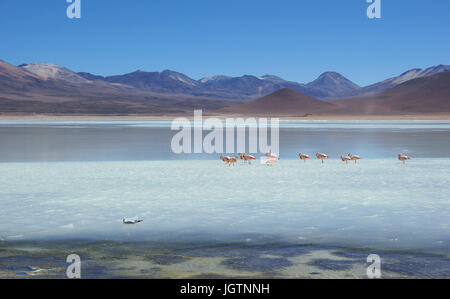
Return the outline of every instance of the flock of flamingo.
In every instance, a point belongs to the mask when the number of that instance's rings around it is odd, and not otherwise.
[[[221,160],[229,166],[237,164],[238,158],[237,156],[232,157],[226,156],[221,155]],[[240,159],[246,163],[251,164],[251,161],[256,159],[254,156],[246,154],[247,153],[239,153],[239,154]]]
[[[277,155],[269,152],[265,154],[267,158],[264,163],[269,166],[277,163],[281,158]],[[356,165],[358,160],[362,160],[362,157],[358,155],[354,155],[350,153],[345,156],[341,156],[341,161],[346,163],[347,165],[349,161],[354,161]],[[238,161],[238,156],[236,155],[233,157],[225,156],[221,155],[220,158],[226,165],[230,166],[234,166]],[[239,159],[245,163],[251,164],[252,160],[257,160],[254,156],[244,153],[239,153]],[[316,158],[320,160],[323,164],[325,159],[329,159],[331,157],[327,154],[316,152]],[[412,158],[401,153],[398,156],[398,160],[404,163]],[[302,161],[306,162],[306,160],[311,159],[311,156],[303,153],[299,153],[299,157]]]

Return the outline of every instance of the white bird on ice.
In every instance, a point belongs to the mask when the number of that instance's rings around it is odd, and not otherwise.
[[[142,222],[143,222],[143,220],[135,219],[131,219],[123,218],[123,224],[136,224]]]

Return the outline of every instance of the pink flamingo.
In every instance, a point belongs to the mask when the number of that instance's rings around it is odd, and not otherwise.
[[[270,152],[272,151],[270,151],[266,153],[266,156],[270,159],[280,160],[280,157],[277,155]]]
[[[311,157],[309,155],[301,153],[299,153],[299,157],[301,161],[302,159],[305,163],[307,159],[311,159]]]
[[[252,160],[256,160],[256,157],[252,156],[253,155],[249,155],[245,153],[244,154],[243,156],[246,161],[248,161],[248,162],[250,165]]]
[[[272,151],[270,151],[266,153],[267,159],[267,161],[265,163],[266,165],[271,166],[277,163],[280,159],[281,158],[277,155],[270,152]]]
[[[245,154],[241,153],[239,153],[240,160],[244,161],[245,164],[247,161],[246,156],[245,158]]]
[[[398,160],[402,161],[404,163],[404,165],[407,160],[411,160],[411,157],[404,155],[401,153],[398,155]]]
[[[316,156],[318,160],[319,158],[322,162],[322,164],[324,163],[324,159],[326,159],[330,158],[327,154],[321,153],[316,153]]]
[[[238,158],[235,154],[235,157],[231,158],[230,163],[229,161],[231,167],[232,164],[234,167],[237,162],[237,158]]]
[[[220,157],[223,162],[229,164],[231,163],[231,157],[227,156],[225,156],[221,155]]]
[[[347,157],[350,157],[353,162],[354,160],[356,165],[357,161],[363,159],[358,155],[354,155],[351,153],[347,155],[349,156]]]
[[[353,159],[349,156],[341,156],[341,159],[343,163],[344,161],[347,165],[349,160],[350,161]]]

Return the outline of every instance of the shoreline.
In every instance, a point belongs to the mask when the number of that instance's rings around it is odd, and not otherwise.
[[[212,115],[204,114],[202,118],[216,118],[222,120],[228,118],[246,118],[255,117],[278,118],[281,120],[323,121],[382,121],[394,120],[407,121],[450,121],[450,113],[444,113],[442,114],[426,114],[404,115],[322,115],[300,116],[291,116],[267,115],[263,116],[253,115]],[[0,121],[171,121],[177,118],[186,118],[191,120],[194,118],[193,114],[167,115],[162,115],[158,116],[152,115],[63,115],[41,114],[32,115],[26,114],[20,115],[0,114]]]
[[[196,242],[187,244],[151,242],[117,242],[106,240],[105,241],[87,242],[80,241],[69,243],[52,242],[0,244],[3,253],[0,257],[5,261],[0,268],[0,278],[4,279],[21,277],[30,278],[66,278],[67,263],[65,263],[68,253],[75,252],[80,255],[85,265],[82,272],[83,278],[107,278],[172,279],[209,279],[213,278],[238,279],[282,279],[305,278],[309,279],[340,278],[366,279],[367,257],[374,251],[366,247],[360,248],[311,244],[287,243],[283,242],[255,243],[242,242],[233,244],[217,242]],[[385,259],[383,277],[392,279],[419,278],[448,278],[448,256],[444,254],[388,249],[376,249],[376,252]],[[431,262],[434,266],[431,270],[428,266]],[[415,263],[408,263],[412,258]],[[120,259],[113,258],[120,255]],[[205,268],[205,263],[210,266]]]

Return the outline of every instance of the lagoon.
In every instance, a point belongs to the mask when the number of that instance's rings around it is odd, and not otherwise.
[[[12,262],[11,256],[26,258],[37,250],[43,259],[62,253],[38,250],[47,247],[78,248],[98,262],[99,243],[106,242],[121,252],[122,248],[150,246],[153,251],[176,256],[174,264],[161,261],[135,267],[160,267],[165,274],[153,272],[145,277],[189,277],[183,267],[194,268],[197,276],[204,277],[208,272],[227,277],[295,277],[300,272],[307,277],[322,273],[325,277],[347,275],[349,271],[339,272],[348,259],[363,255],[359,250],[368,249],[391,256],[406,254],[427,263],[429,254],[439,267],[417,277],[448,277],[450,245],[450,155],[447,150],[450,144],[450,122],[286,122],[282,121],[280,133],[280,162],[271,168],[257,162],[252,165],[225,166],[215,154],[175,155],[170,152],[170,140],[174,133],[170,128],[170,122],[75,122],[66,123],[28,122],[1,122],[0,127],[0,260],[6,265]],[[300,151],[312,154],[316,151],[325,151],[333,157],[322,164],[316,160],[300,162],[296,155]],[[391,273],[392,277],[416,277],[412,273],[424,266],[421,262]],[[349,152],[363,156],[362,162],[345,164],[339,161],[338,157]],[[141,217],[145,222],[135,226],[123,226],[122,217]],[[405,165],[395,159],[399,151],[411,155],[414,159]],[[128,257],[135,265],[147,251],[136,248],[136,254]],[[205,255],[212,259],[208,270],[204,270]],[[359,263],[358,271],[355,275],[363,276],[362,267]],[[304,267],[311,267],[311,272],[303,273]],[[301,268],[297,262],[308,260]],[[119,271],[118,277],[130,276]]]

